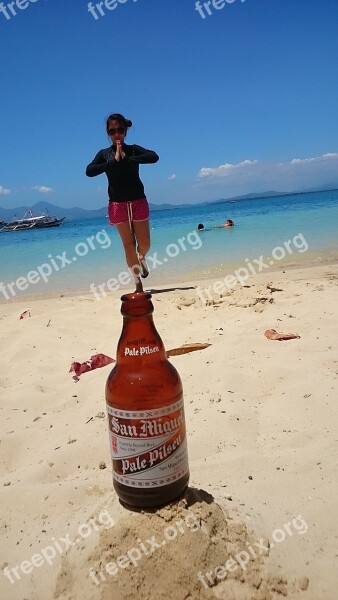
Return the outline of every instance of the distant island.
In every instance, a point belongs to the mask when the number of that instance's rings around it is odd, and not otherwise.
[[[14,218],[22,218],[24,214],[30,210],[36,215],[48,213],[51,216],[59,218],[64,217],[68,220],[79,220],[106,217],[107,213],[107,207],[105,206],[99,209],[88,210],[80,207],[65,208],[46,202],[40,201],[31,206],[21,206],[13,208],[7,208],[0,207],[0,221],[8,222]],[[280,196],[286,196],[307,194],[328,191],[334,191],[338,189],[338,184],[334,185],[323,186],[321,189],[312,189],[300,191],[288,192],[282,192],[270,191],[251,193],[239,196],[228,198],[223,198],[213,201],[207,201],[196,203],[183,203],[178,205],[166,203],[158,204],[149,203],[150,212],[165,210],[187,208],[195,206],[205,206],[228,202],[230,203],[253,199],[272,198]]]

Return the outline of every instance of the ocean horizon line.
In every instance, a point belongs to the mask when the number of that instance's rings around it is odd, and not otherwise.
[[[338,184],[337,187],[324,187],[316,189],[287,192],[280,192],[272,190],[263,192],[251,192],[247,194],[214,200],[206,200],[201,202],[176,204],[166,203],[157,204],[149,201],[150,212],[157,212],[180,209],[198,207],[203,207],[217,204],[237,202],[252,200],[265,200],[274,199],[280,197],[286,197],[325,193],[338,191]],[[65,207],[40,200],[34,204],[29,206],[24,205],[11,208],[7,208],[0,206],[0,221],[16,217],[16,212],[20,212],[33,210],[44,211],[59,210],[68,212],[79,211],[77,215],[65,215],[68,220],[73,220],[81,218],[90,219],[106,217],[107,211],[107,205],[91,209],[82,208],[77,206]]]

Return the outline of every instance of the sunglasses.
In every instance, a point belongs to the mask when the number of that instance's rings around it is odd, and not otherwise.
[[[121,135],[125,133],[125,129],[121,127],[117,128],[112,128],[108,129],[108,134],[111,136],[117,134],[121,134]]]

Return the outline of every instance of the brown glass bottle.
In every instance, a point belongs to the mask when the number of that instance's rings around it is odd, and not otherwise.
[[[179,374],[167,358],[163,343],[154,325],[152,314],[154,310],[150,293],[139,292],[122,295],[123,330],[117,346],[117,361],[107,380],[106,392],[110,445],[112,457],[114,487],[120,499],[127,504],[138,507],[156,507],[169,502],[180,496],[188,485],[189,477],[182,385]]]

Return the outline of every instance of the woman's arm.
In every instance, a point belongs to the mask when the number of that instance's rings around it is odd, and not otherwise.
[[[128,161],[135,162],[139,164],[150,164],[155,163],[160,159],[157,153],[151,150],[142,147],[137,145],[133,145],[133,155],[124,158]]]
[[[93,160],[86,168],[86,176],[93,177],[99,175],[106,172],[109,166],[115,162],[115,158],[109,158],[109,156],[105,156],[101,149],[96,155]]]

